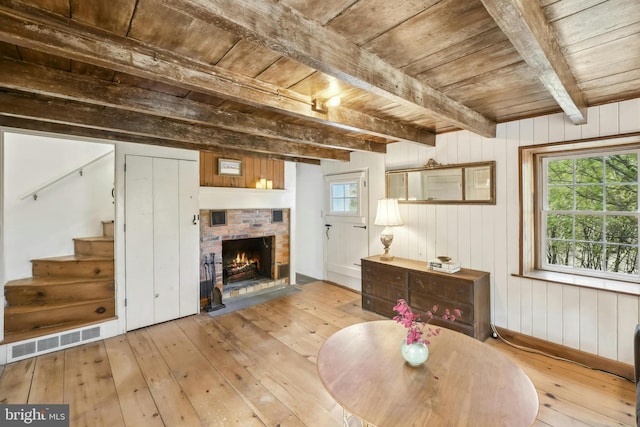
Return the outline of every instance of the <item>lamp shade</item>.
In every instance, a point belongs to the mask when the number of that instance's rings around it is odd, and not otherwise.
[[[382,226],[398,226],[403,224],[402,220],[400,216],[398,204],[396,199],[385,199],[387,198],[378,200],[377,212],[374,224]]]

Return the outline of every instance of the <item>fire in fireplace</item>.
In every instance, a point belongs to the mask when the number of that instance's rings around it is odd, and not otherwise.
[[[273,240],[274,236],[266,236],[262,237],[222,241],[222,259],[223,285],[233,282],[256,279],[262,277],[273,278]]]
[[[238,252],[235,258],[225,266],[224,272],[226,276],[227,282],[232,282],[240,280],[244,280],[253,279],[257,277],[259,270],[259,264],[260,260],[254,257],[250,258],[247,257],[245,252]]]

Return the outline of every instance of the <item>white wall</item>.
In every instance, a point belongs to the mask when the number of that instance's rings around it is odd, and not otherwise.
[[[101,221],[114,219],[114,207],[111,193],[114,182],[114,154],[109,155],[86,168],[81,176],[76,173],[42,191],[36,201],[31,197],[19,200],[24,194],[106,153],[113,152],[113,144],[105,144],[82,142],[76,140],[55,138],[48,136],[5,131],[4,136],[4,227],[4,280],[8,281],[31,276],[31,259],[73,254],[73,238],[103,235]]]
[[[640,131],[640,99],[588,108],[588,124],[576,126],[566,120],[563,113],[499,124],[496,138],[484,138],[467,131],[452,132],[436,136],[436,147],[405,143],[390,144],[386,155],[353,152],[350,162],[322,161],[322,174],[328,174],[369,169],[370,212],[375,212],[376,199],[384,197],[384,170],[423,166],[431,157],[440,163],[459,163],[496,160],[497,204],[485,206],[461,205],[420,205],[400,204],[404,225],[394,228],[394,241],[391,248],[393,255],[424,261],[446,253],[465,267],[491,272],[491,294],[492,320],[497,326],[626,363],[633,363],[632,331],[640,320],[640,297],[513,277],[518,272],[519,230],[518,146],[523,146]],[[382,249],[378,239],[381,228],[371,225],[370,230],[369,254],[381,253]],[[315,210],[300,206],[299,216],[313,215]],[[305,181],[309,172],[301,169],[298,180]],[[322,184],[317,182],[316,194],[322,194]]]
[[[633,363],[632,339],[634,327],[639,321],[639,297],[513,277],[518,272],[519,232],[518,146],[529,145],[640,131],[640,99],[588,108],[588,124],[576,126],[567,121],[563,113],[499,124],[496,139],[484,138],[466,131],[437,135],[435,149],[415,144],[399,143],[390,145],[385,160],[387,169],[424,165],[430,157],[441,163],[456,163],[495,160],[497,169],[497,204],[493,206],[435,205],[400,205],[405,225],[394,230],[393,253],[398,256],[425,261],[439,255],[449,255],[465,267],[491,272],[491,301],[493,322],[498,326],[615,360]]]
[[[297,272],[318,279],[323,278],[323,237],[324,229],[322,217],[323,203],[322,192],[318,193],[317,189],[323,189],[323,178],[321,168],[315,165],[300,163],[296,165],[296,199],[297,213],[296,217],[297,229],[296,247],[297,247]]]

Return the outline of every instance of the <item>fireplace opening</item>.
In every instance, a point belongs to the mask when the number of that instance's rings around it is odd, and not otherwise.
[[[273,278],[273,244],[274,236],[264,236],[264,237],[229,240],[222,241],[222,261],[223,287],[229,283],[254,280],[261,278]]]

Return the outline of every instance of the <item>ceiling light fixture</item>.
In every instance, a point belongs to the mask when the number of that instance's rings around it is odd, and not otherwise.
[[[328,99],[324,98],[313,98],[312,103],[312,110],[318,112],[324,113],[328,113],[329,107],[336,107],[340,105],[341,101],[340,96],[334,96]]]
[[[337,95],[328,99],[325,103],[326,106],[329,107],[336,107],[340,105],[341,103],[341,97]]]

